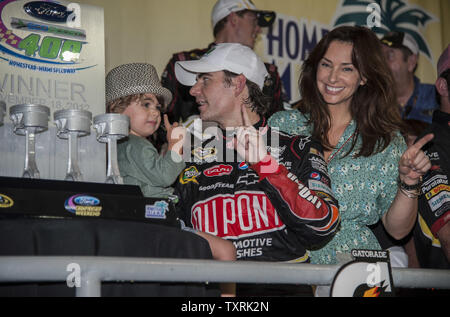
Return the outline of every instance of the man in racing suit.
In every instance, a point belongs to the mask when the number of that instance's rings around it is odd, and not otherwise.
[[[208,128],[203,135],[201,142],[195,142],[190,151],[183,151],[188,155],[186,168],[181,174],[175,190],[181,201],[176,205],[181,218],[195,229],[213,234],[233,242],[237,249],[237,260],[308,262],[308,250],[326,243],[336,230],[340,222],[337,201],[333,198],[321,145],[301,136],[292,137],[266,127],[266,119],[261,115],[264,104],[259,104],[264,79],[267,73],[264,65],[252,50],[243,45],[227,43],[218,45],[210,52],[197,61],[178,62],[175,69],[177,78],[183,84],[193,86],[190,92],[199,104],[201,120],[217,122],[220,128],[212,133]]]
[[[419,204],[419,211],[418,220],[414,229],[414,240],[417,258],[421,268],[450,269],[450,186],[449,182],[450,170],[450,44],[442,54],[438,62],[438,78],[435,85],[439,96],[440,109],[434,112],[432,124],[424,133],[424,135],[431,132],[435,135],[434,140],[425,146],[423,149],[428,156],[432,164],[430,171],[424,176],[422,185],[420,189]]]
[[[446,113],[436,109],[433,116],[433,123],[424,133],[428,133],[432,132],[435,136],[434,140],[428,144],[423,149],[428,156],[432,164],[431,170],[425,176],[421,188],[421,194],[419,198],[419,210],[418,219],[414,231],[414,239],[418,262],[422,268],[446,269],[450,269],[450,186],[449,182],[450,170],[450,113]]]
[[[324,243],[336,229],[339,222],[337,203],[333,197],[329,186],[330,182],[320,145],[303,136],[292,137],[269,128],[263,135],[267,142],[267,152],[271,154],[266,160],[250,166],[236,155],[223,154],[230,151],[225,144],[234,138],[230,131],[219,131],[203,142],[193,141],[199,147],[192,147],[190,163],[186,163],[186,169],[181,173],[176,189],[181,201],[177,205],[180,215],[187,225],[199,230],[233,241],[237,251],[237,260],[244,260],[308,262],[308,254],[306,249],[317,247]],[[267,126],[263,117],[258,123],[252,126],[258,131]],[[275,164],[274,172],[264,173],[265,164]],[[220,159],[225,157],[234,159],[225,162]]]

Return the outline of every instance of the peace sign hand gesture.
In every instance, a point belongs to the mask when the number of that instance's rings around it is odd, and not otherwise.
[[[421,176],[423,176],[431,167],[431,163],[428,157],[421,149],[423,146],[434,138],[434,134],[427,134],[419,140],[414,144],[407,148],[407,149],[403,154],[399,162],[399,176],[401,181],[408,185],[414,185],[418,183]]]
[[[253,127],[246,111],[245,105],[242,105],[242,109],[241,107],[243,122],[244,126],[237,128],[235,138],[233,142],[234,147],[238,153],[242,158],[245,158],[246,162],[252,165],[258,163],[265,158],[268,154],[265,143],[260,132]],[[267,130],[267,127],[264,128]]]

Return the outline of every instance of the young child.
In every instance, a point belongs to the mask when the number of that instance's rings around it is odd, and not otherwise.
[[[152,65],[145,63],[133,63],[119,66],[110,71],[106,78],[106,95],[107,113],[120,113],[126,115],[130,118],[130,130],[128,138],[118,144],[118,163],[121,176],[126,184],[139,186],[146,197],[167,198],[173,193],[172,185],[185,167],[182,157],[182,143],[186,133],[185,129],[175,123],[171,125],[166,114],[164,117],[164,123],[167,133],[168,150],[164,155],[160,155],[155,147],[146,139],[157,131],[161,123],[161,113],[163,106],[169,104],[172,98],[170,91],[161,86],[156,70]],[[232,243],[215,236],[201,232],[193,231],[208,241],[214,258],[223,261],[232,261],[236,259],[236,249]],[[228,286],[222,289],[229,295],[233,295],[233,288]]]
[[[151,65],[142,63],[134,63],[119,66],[110,71],[106,78],[106,93],[107,111],[111,113],[119,113],[127,115],[130,119],[130,128],[129,137],[118,144],[118,160],[120,173],[126,184],[139,185],[145,197],[168,198],[173,192],[172,185],[185,166],[181,156],[182,146],[177,152],[174,148],[176,144],[180,145],[184,136],[183,128],[179,127],[175,122],[172,126],[164,115],[164,122],[167,132],[168,151],[164,155],[160,155],[155,147],[146,139],[157,131],[161,123],[161,107],[171,101],[171,93],[160,85],[155,68]],[[176,128],[179,137],[175,139],[171,137]]]

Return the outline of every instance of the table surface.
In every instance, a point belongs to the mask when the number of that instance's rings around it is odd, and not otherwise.
[[[182,258],[199,259],[211,259],[212,255],[207,241],[195,234],[172,227],[132,221],[104,219],[22,219],[0,219],[0,256],[99,256],[132,257]],[[207,286],[203,284],[129,283],[102,283],[102,296],[218,296],[216,286]],[[0,296],[74,296],[76,290],[68,288],[64,283],[40,283],[38,284],[0,284]]]

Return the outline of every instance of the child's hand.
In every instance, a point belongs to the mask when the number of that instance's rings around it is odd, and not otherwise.
[[[171,150],[181,155],[183,154],[183,145],[184,139],[186,135],[186,128],[185,128],[181,126],[176,122],[172,125],[169,121],[168,117],[165,113],[164,118],[164,123],[167,133],[168,150]]]

